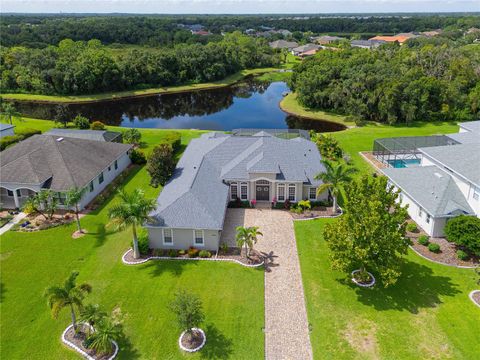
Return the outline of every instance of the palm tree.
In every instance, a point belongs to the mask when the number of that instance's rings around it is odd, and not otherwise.
[[[52,312],[52,316],[56,319],[60,311],[64,308],[68,307],[70,308],[72,323],[74,330],[77,331],[76,316],[75,309],[80,310],[83,308],[82,302],[86,294],[91,293],[91,285],[85,283],[78,285],[76,283],[76,279],[79,275],[79,271],[73,271],[68,278],[67,278],[62,286],[55,285],[50,287],[45,290],[44,296],[47,297],[47,302]]]
[[[98,304],[92,305],[94,304],[87,304],[80,312],[80,320],[85,322],[87,323],[93,328],[107,316],[106,312],[102,310]]]
[[[122,201],[114,205],[109,211],[110,224],[114,225],[117,230],[123,230],[130,226],[132,227],[133,237],[134,258],[138,258],[140,257],[137,234],[137,228],[150,219],[148,214],[156,208],[156,203],[154,199],[146,199],[143,191],[139,189],[135,189],[132,193],[128,193],[123,190],[119,191],[118,195]]]
[[[253,249],[253,245],[258,241],[258,236],[264,236],[259,230],[258,232],[258,227],[254,226],[255,227],[244,227],[240,226],[236,228],[237,233],[236,238],[237,246],[241,247],[245,247],[246,258],[249,258],[250,250]]]
[[[67,191],[65,201],[65,205],[70,208],[74,207],[76,219],[78,232],[83,233],[83,231],[81,227],[79,215],[79,208],[78,206],[85,192],[85,188],[83,189],[79,189],[75,187]]]
[[[13,123],[13,119],[21,116],[21,115],[12,104],[8,103],[4,103],[6,104],[2,104],[2,110],[1,112],[4,117],[8,119],[10,124],[12,125]]]
[[[113,346],[112,342],[117,340],[121,337],[122,333],[120,324],[114,322],[109,318],[105,317],[97,323],[95,330],[89,337],[90,343],[89,347],[95,350],[100,354],[110,354],[113,350]]]
[[[354,168],[346,166],[346,164],[339,162],[334,163],[327,160],[322,160],[322,162],[325,167],[326,171],[318,174],[315,177],[316,180],[322,180],[324,183],[317,188],[317,197],[326,190],[330,190],[333,198],[333,206],[334,212],[337,212],[337,197],[339,193],[342,186],[347,182],[351,180],[351,175],[358,171]]]

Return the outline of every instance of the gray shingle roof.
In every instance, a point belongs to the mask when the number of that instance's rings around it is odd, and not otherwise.
[[[437,217],[447,216],[457,214],[460,212],[468,214],[474,214],[474,212],[451,176],[446,172],[440,169],[436,166],[418,166],[409,168],[388,168],[382,169],[382,172],[389,177],[391,181],[416,202],[432,216]]]
[[[277,40],[272,42],[271,43],[270,41],[269,46],[275,49],[280,48],[280,49],[284,48],[291,49],[297,47],[298,47],[298,43],[296,42],[281,40]]]
[[[156,218],[158,226],[178,228],[222,229],[226,207],[228,200],[228,186],[224,180],[249,180],[249,173],[256,172],[275,172],[277,179],[288,181],[301,181],[306,184],[320,185],[322,181],[313,179],[315,175],[325,170],[320,162],[321,157],[315,144],[302,138],[287,140],[259,133],[254,136],[234,136],[209,133],[191,141],[177,165],[172,178],[165,186],[157,201],[158,207],[151,215]]]
[[[312,50],[317,50],[321,48],[321,46],[320,45],[312,44],[305,44],[292,49],[295,52],[300,52],[298,53],[306,52]]]
[[[476,120],[478,121],[474,121],[459,123],[459,126],[469,131],[475,132],[480,134],[480,120]]]
[[[7,124],[3,123],[0,123],[0,131],[6,130],[14,127],[14,125]]]
[[[13,183],[37,185],[42,184],[51,177],[50,189],[57,191],[65,191],[73,187],[83,188],[103,170],[131,148],[131,145],[96,141],[65,137],[62,141],[57,141],[59,136],[35,135],[3,151],[0,158],[0,183]]]
[[[101,141],[105,141],[110,142],[121,135],[121,132],[116,132],[104,130],[88,130],[66,129],[52,129],[44,134],[46,135],[58,136],[65,137],[69,137],[90,140]]]
[[[419,151],[432,158],[446,167],[460,175],[475,185],[480,186],[480,143],[472,143],[468,144],[464,144],[440,146],[424,148],[420,148]]]
[[[446,136],[453,140],[454,140],[461,144],[476,143],[480,143],[480,133],[472,132],[467,132],[457,133],[451,134],[447,134]]]

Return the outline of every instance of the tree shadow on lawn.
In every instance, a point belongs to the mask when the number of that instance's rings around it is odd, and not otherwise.
[[[434,275],[432,269],[427,266],[410,261],[406,260],[402,266],[402,274],[396,284],[384,289],[380,283],[371,288],[361,288],[349,281],[349,286],[355,288],[358,300],[365,305],[373,306],[377,310],[398,310],[402,311],[406,310],[414,314],[418,313],[420,308],[430,308],[435,307],[442,303],[441,296],[447,296],[452,297],[462,292],[458,288],[457,284],[453,283],[449,277]]]
[[[232,340],[228,338],[218,330],[216,326],[212,324],[208,324],[205,330],[205,334],[207,339],[205,346],[200,352],[201,358],[206,359],[220,360],[229,359],[232,354]]]
[[[107,228],[105,224],[98,224],[97,227],[96,232],[92,232],[85,234],[88,236],[93,236],[95,239],[95,247],[99,247],[103,245],[105,242],[108,235],[115,233],[113,230],[107,231]]]
[[[0,303],[4,303],[3,302],[5,299],[5,294],[6,290],[5,285],[2,281],[0,284]]]
[[[122,330],[122,334],[121,336],[118,340],[117,342],[119,346],[119,350],[117,358],[120,359],[124,359],[128,360],[132,359],[136,359],[140,358],[140,354],[139,354],[137,349],[135,349],[130,341],[125,335]]]
[[[152,277],[156,277],[160,276],[164,273],[168,272],[175,276],[180,276],[183,272],[185,267],[197,266],[199,261],[191,260],[193,261],[187,260],[158,260],[153,259],[145,263],[140,269],[151,269],[150,273]]]

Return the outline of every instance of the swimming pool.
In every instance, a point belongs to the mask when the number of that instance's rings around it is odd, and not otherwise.
[[[388,163],[391,167],[396,168],[405,168],[407,167],[419,165],[421,160],[419,159],[397,159],[393,160],[387,160]]]

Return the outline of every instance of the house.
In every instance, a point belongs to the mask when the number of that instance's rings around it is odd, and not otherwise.
[[[212,33],[208,31],[204,30],[200,30],[196,31],[191,31],[193,35],[205,36],[212,35]]]
[[[274,201],[281,202],[296,202],[303,199],[317,200],[326,199],[329,194],[325,193],[317,197],[316,188],[322,184],[321,180],[315,180],[315,175],[326,170],[320,162],[321,157],[315,144],[301,137],[286,139],[275,136],[269,132],[261,131],[252,135],[209,133],[191,141],[179,162],[170,181],[166,185],[158,198],[156,210],[150,214],[153,221],[147,225],[150,248],[185,249],[191,246],[209,250],[218,250],[228,202],[238,200],[248,202],[253,200],[268,204]]]
[[[383,40],[352,40],[350,44],[352,48],[353,47],[371,49],[377,48],[381,45],[386,44],[387,42]]]
[[[73,188],[86,189],[79,205],[81,210],[96,197],[106,186],[129,166],[131,162],[129,156],[131,145],[69,137],[60,137],[52,135],[35,135],[3,151],[0,160],[0,200],[2,208],[21,208],[27,198],[44,189],[49,189],[56,193],[60,207],[63,207],[65,199],[65,192]]]
[[[438,30],[427,31],[419,33],[423,36],[430,37],[434,37],[439,35],[443,33],[442,29],[436,29]]]
[[[302,53],[313,50],[317,50],[321,48],[321,46],[319,45],[308,43],[310,44],[303,45],[292,49],[291,52],[294,56],[297,56]]]
[[[6,136],[13,136],[14,134],[14,125],[0,123],[0,138]]]
[[[69,137],[81,139],[100,141],[123,143],[122,133],[118,132],[103,130],[89,130],[67,129],[60,129],[54,128],[45,133],[45,135],[48,135],[60,137]]]
[[[370,40],[382,40],[388,42],[397,42],[401,44],[405,43],[409,39],[418,37],[418,35],[411,33],[401,33],[394,36],[376,36],[369,39]]]
[[[270,42],[269,45],[271,48],[276,49],[287,49],[290,51],[295,48],[298,47],[298,43],[293,41],[277,40],[276,41]]]
[[[411,218],[429,235],[435,237],[444,236],[444,227],[449,219],[462,214],[480,217],[480,121],[459,124],[461,129],[468,128],[473,130],[448,135],[441,141],[445,142],[440,145],[423,141],[426,146],[417,149],[419,160],[414,162],[411,154],[399,149],[407,166],[389,167],[380,170],[388,177],[391,184],[401,191],[400,198],[401,205],[408,205],[408,212]],[[431,137],[437,144],[441,137]],[[411,139],[413,143],[419,139]]]
[[[298,57],[303,58],[315,55],[316,54],[318,50],[312,49],[313,50],[306,51],[299,54],[298,53]]]
[[[317,44],[323,45],[327,45],[335,42],[339,42],[343,40],[346,40],[346,38],[335,36],[331,36],[325,35],[327,36],[320,36],[312,38],[312,41]]]
[[[276,31],[277,33],[283,35],[285,37],[287,37],[292,36],[292,32],[288,31],[290,30],[283,29],[281,29]]]

